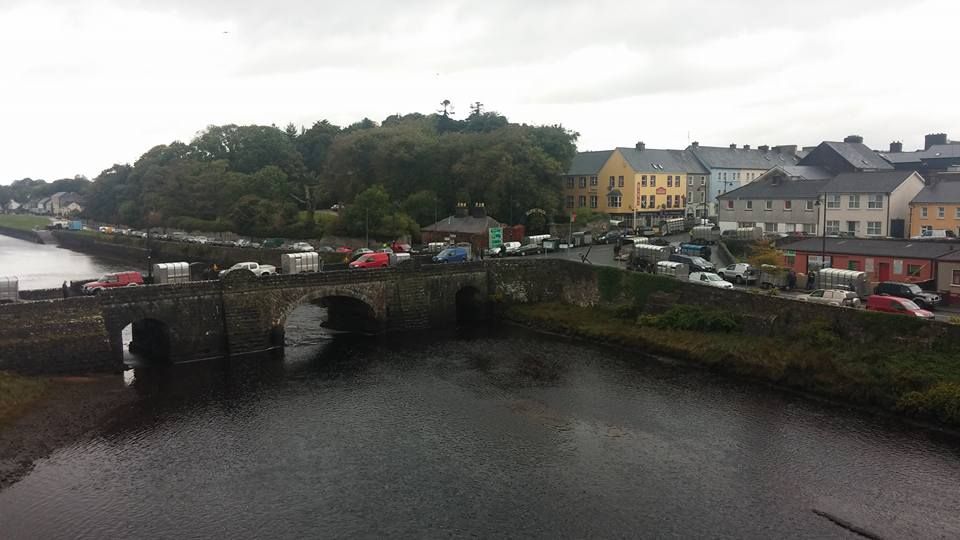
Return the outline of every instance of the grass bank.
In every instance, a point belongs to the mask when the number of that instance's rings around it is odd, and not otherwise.
[[[49,388],[48,380],[38,378],[24,377],[0,371],[0,426],[12,420],[27,409],[31,404],[43,396]]]
[[[883,340],[868,346],[845,342],[830,325],[815,322],[797,327],[793,335],[772,337],[745,336],[737,318],[727,313],[679,305],[658,316],[640,315],[631,306],[606,306],[586,308],[563,304],[548,304],[507,306],[504,315],[508,319],[538,328],[612,345],[635,348],[644,352],[686,360],[720,372],[749,377],[858,404],[869,405],[911,416],[937,421],[956,427],[960,426],[960,356],[960,344],[922,349],[912,344]]]
[[[30,231],[37,227],[43,228],[51,222],[47,217],[30,215],[8,214],[0,214],[0,226],[25,231]]]

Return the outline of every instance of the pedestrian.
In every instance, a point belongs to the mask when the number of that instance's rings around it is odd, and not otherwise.
[[[815,271],[811,271],[809,272],[808,273],[807,282],[806,286],[807,290],[813,290],[815,285],[816,273]]]
[[[617,242],[614,246],[613,250],[614,256],[614,260],[618,260],[621,250],[621,246],[619,242]]]
[[[62,294],[64,299],[68,298],[69,296],[69,286],[67,281],[64,281],[62,285]]]
[[[797,280],[797,276],[793,269],[789,269],[787,277],[787,284],[789,291],[795,288]]]
[[[479,251],[479,258],[481,262],[483,261],[484,257],[484,250],[482,249],[480,250]]]

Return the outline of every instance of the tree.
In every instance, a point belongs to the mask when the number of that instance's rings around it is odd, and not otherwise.
[[[412,194],[406,198],[402,205],[403,211],[417,223],[421,226],[429,225],[436,222],[439,218],[439,200],[435,192],[431,190],[421,190]]]
[[[383,186],[377,185],[368,188],[356,196],[352,204],[348,206],[341,214],[341,227],[349,234],[353,236],[363,236],[370,232],[379,230],[385,217],[393,211],[389,196]]]

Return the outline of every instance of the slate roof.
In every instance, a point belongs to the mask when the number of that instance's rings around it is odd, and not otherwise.
[[[817,151],[825,147],[830,149],[854,167],[858,169],[867,169],[890,170],[894,167],[882,157],[862,143],[853,143],[824,141],[817,148],[801,160],[798,164],[803,165],[820,165],[815,158]]]
[[[668,172],[683,172],[688,165],[679,154],[679,151],[658,149],[651,149],[637,150],[636,148],[618,147],[617,149],[626,160],[635,172],[655,172],[659,171]]]
[[[422,228],[422,231],[453,233],[476,234],[486,233],[489,228],[500,227],[503,225],[490,216],[480,217],[459,217],[452,215],[435,223]]]
[[[899,240],[875,239],[818,237],[801,240],[783,245],[782,248],[788,250],[820,253],[825,242],[825,249],[827,253],[874,256],[886,256],[902,258],[934,259],[955,251],[960,251],[960,242],[939,242],[928,240]]]
[[[876,172],[844,173],[835,176],[825,187],[823,191],[833,193],[891,193],[914,173],[913,171],[874,171]]]
[[[892,163],[898,164],[911,163],[915,163],[919,164],[922,160],[935,159],[956,159],[960,158],[960,144],[952,143],[954,144],[936,145],[932,145],[929,149],[921,151],[892,153],[881,153],[880,155]]]
[[[691,146],[686,149],[694,154],[701,163],[711,169],[744,169],[765,170],[776,166],[795,165],[800,161],[795,155],[777,152],[772,150],[764,151],[757,149],[748,149],[723,147]]]
[[[572,161],[569,169],[566,175],[596,175],[609,158],[614,151],[610,150],[596,151],[578,152]]]
[[[719,195],[717,199],[751,199],[778,200],[817,199],[824,186],[826,186],[829,180],[800,180],[784,178],[780,175],[767,174],[750,183],[726,193]],[[778,181],[774,185],[774,180]]]
[[[670,150],[676,154],[677,160],[684,164],[685,168],[683,171],[688,174],[697,174],[706,175],[711,172],[703,166],[693,153],[687,150]]]
[[[829,179],[833,176],[827,171],[821,167],[813,166],[807,166],[794,165],[790,166],[776,167],[791,177],[799,178],[807,180],[822,180]]]
[[[960,181],[956,180],[945,180],[928,185],[923,188],[911,202],[914,203],[960,203]]]

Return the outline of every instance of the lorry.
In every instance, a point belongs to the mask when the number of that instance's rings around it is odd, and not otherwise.
[[[297,253],[286,253],[281,255],[281,265],[280,269],[282,274],[295,274],[321,271],[320,258],[318,253],[314,252],[299,252]]]
[[[162,284],[185,283],[190,281],[190,265],[186,262],[173,262],[171,263],[164,263],[154,264],[152,268],[152,275],[155,284]]]
[[[74,220],[70,221],[68,226],[69,230],[74,231],[79,231],[83,230],[83,225],[81,221],[77,220]]]
[[[0,276],[0,304],[10,303],[14,303],[19,300],[18,289],[18,278],[10,276],[6,277]]]
[[[636,244],[627,260],[627,268],[631,270],[653,272],[657,263],[668,260],[672,251],[669,246],[660,246],[652,244]]]
[[[256,262],[250,261],[248,262],[242,262],[235,264],[229,268],[222,271],[218,274],[221,278],[232,271],[239,270],[248,270],[258,277],[276,274],[277,270],[275,266],[269,265],[262,265]]]

